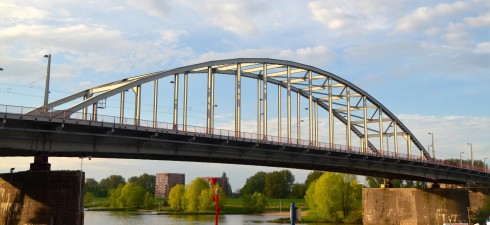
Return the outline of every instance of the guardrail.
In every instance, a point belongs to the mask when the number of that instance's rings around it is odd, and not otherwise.
[[[290,138],[267,135],[245,132],[238,132],[230,130],[214,128],[210,128],[188,125],[177,124],[147,120],[137,120],[133,118],[123,118],[115,116],[101,115],[96,115],[89,113],[77,112],[45,110],[41,108],[26,107],[22,106],[0,105],[0,113],[11,114],[15,114],[29,116],[47,118],[55,118],[67,120],[84,121],[90,121],[100,123],[158,129],[182,131],[186,132],[238,138],[254,140],[258,142],[275,144],[294,147],[298,147],[344,153],[351,153],[361,155],[381,157],[434,164],[484,172],[489,172],[485,167],[474,166],[466,164],[456,163],[449,160],[433,159],[428,161],[425,157],[387,151],[377,152],[373,152],[368,148],[357,147],[335,144],[330,147],[330,143],[321,142]]]

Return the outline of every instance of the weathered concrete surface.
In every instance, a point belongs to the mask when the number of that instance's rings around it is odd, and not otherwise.
[[[379,188],[365,188],[363,191],[363,225],[439,225],[445,223],[468,222],[467,209],[470,205],[468,191],[463,189],[426,189],[404,188],[378,189]]]
[[[78,171],[28,171],[8,174],[0,174],[0,225],[82,225],[83,201],[80,201],[83,187],[81,184],[84,179],[84,174]]]
[[[483,208],[487,195],[483,194],[485,193],[477,192],[469,192],[470,203],[470,207],[472,211],[475,211],[481,208]]]

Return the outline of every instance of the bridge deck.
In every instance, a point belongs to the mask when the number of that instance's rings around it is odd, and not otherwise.
[[[331,150],[328,144],[310,145],[309,141],[282,139],[270,136],[262,137],[253,134],[241,132],[239,138],[234,131],[215,129],[211,132],[205,128],[189,126],[185,129],[173,129],[171,124],[162,123],[158,128],[145,126],[148,122],[140,121],[140,126],[116,123],[116,118],[98,121],[82,120],[72,113],[70,118],[55,118],[45,113],[23,114],[24,109],[0,112],[2,123],[0,130],[0,156],[32,156],[41,151],[47,152],[52,156],[64,156],[69,157],[90,156],[94,157],[140,159],[187,161],[253,165],[292,168],[338,172],[395,179],[402,179],[426,181],[437,181],[443,183],[490,183],[490,174],[485,172],[483,168],[466,166],[460,167],[447,164],[442,160],[428,161],[422,158],[403,154],[396,155],[391,152],[373,153],[360,149],[337,145]]]

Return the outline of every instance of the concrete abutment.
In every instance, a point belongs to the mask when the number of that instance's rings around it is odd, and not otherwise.
[[[79,171],[28,171],[15,173],[0,174],[0,225],[25,225],[29,224],[42,225],[83,225],[83,198],[81,194],[83,190],[84,173]]]
[[[468,208],[470,205],[470,198],[467,189],[442,189],[438,188],[432,189],[400,188],[386,188],[382,189],[376,188],[365,188],[363,191],[363,225],[370,225],[438,225],[446,223],[468,223]]]

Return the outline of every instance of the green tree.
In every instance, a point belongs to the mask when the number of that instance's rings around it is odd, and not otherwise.
[[[124,178],[122,176],[118,175],[113,175],[101,180],[100,183],[99,182],[101,190],[101,195],[104,197],[108,196],[109,190],[114,189],[116,189],[120,184],[124,184],[126,183]]]
[[[156,176],[154,175],[150,175],[146,173],[142,174],[144,175],[130,177],[128,180],[129,183],[132,183],[141,187],[147,192],[149,192],[153,197],[155,194]]]
[[[276,171],[269,173],[266,174],[265,181],[265,193],[268,198],[285,198],[289,196],[290,194],[291,188],[294,181],[294,175],[288,170],[284,170],[280,171]]]
[[[211,187],[210,189],[203,189],[200,194],[199,197],[199,203],[198,207],[199,211],[205,211],[212,208],[213,202],[213,195]]]
[[[143,188],[134,184],[130,183],[126,183],[123,187],[121,193],[125,205],[123,207],[135,208],[139,208],[144,205],[143,204],[145,199],[145,192]]]
[[[229,180],[225,172],[224,171],[221,177],[222,181],[223,181],[222,185],[226,185],[227,186],[222,188],[226,190],[226,196],[228,197],[232,196],[232,188],[229,182]]]
[[[143,204],[145,209],[152,209],[153,207],[153,202],[154,198],[152,197],[155,195],[152,195],[148,192],[146,192],[144,197],[144,201]]]
[[[247,179],[245,184],[241,190],[240,193],[241,195],[250,194],[250,195],[256,192],[261,193],[265,193],[265,181],[266,173],[261,171],[255,174]]]
[[[291,198],[300,199],[305,197],[303,196],[307,193],[306,192],[305,184],[302,184],[296,183],[294,184],[293,184],[291,192]]]
[[[201,194],[202,190],[208,190],[209,186],[206,180],[199,178],[195,178],[188,186],[185,192],[185,206],[187,211],[194,212],[199,210],[199,198]]]
[[[315,193],[317,180],[318,179],[314,180],[310,183],[309,187],[306,192],[305,196],[305,200],[307,204],[310,209],[316,209],[317,205],[316,207],[315,198]]]
[[[306,193],[306,201],[310,208],[318,212],[319,215],[324,219],[331,221],[339,221],[339,218],[336,212],[341,211],[345,220],[351,211],[355,209],[359,209],[361,203],[359,198],[358,200],[360,188],[357,184],[356,176],[343,174],[326,172],[317,180],[311,183]]]
[[[251,195],[250,194],[246,194],[241,197],[242,201],[243,207],[247,213],[257,213],[264,212],[268,204],[268,200],[266,196],[265,195],[261,193],[256,192]]]
[[[380,188],[383,183],[384,185],[384,180],[383,178],[379,178],[370,176],[368,176],[367,175],[366,180],[368,184],[368,187],[373,188]]]
[[[145,206],[145,201],[151,201],[145,198],[147,192],[145,192],[143,188],[134,184],[130,183],[121,184],[115,189],[111,189],[109,192],[109,206],[115,208],[140,208]]]
[[[324,172],[318,171],[313,171],[309,173],[305,181],[305,190],[307,190],[312,182],[318,179],[323,173]]]
[[[172,188],[171,189],[169,193],[168,202],[172,210],[181,211],[183,211],[185,208],[184,202],[185,186],[182,184],[178,184]]]
[[[88,204],[93,202],[95,198],[94,194],[91,192],[86,192],[84,196],[84,204]]]
[[[427,183],[425,182],[420,181],[404,180],[401,185],[402,188],[427,188]]]
[[[124,201],[122,198],[121,192],[124,185],[122,184],[120,184],[117,188],[113,189],[110,189],[108,195],[109,207],[114,208],[123,208],[124,206]]]
[[[101,194],[103,194],[101,188],[99,184],[95,179],[91,178],[87,178],[85,181],[85,191],[86,193],[90,192],[93,193],[94,196],[101,197],[106,197]]]
[[[477,222],[481,224],[485,224],[486,221],[489,217],[490,219],[490,196],[486,196],[484,204],[484,206],[476,211],[471,218],[472,222],[476,223]]]

